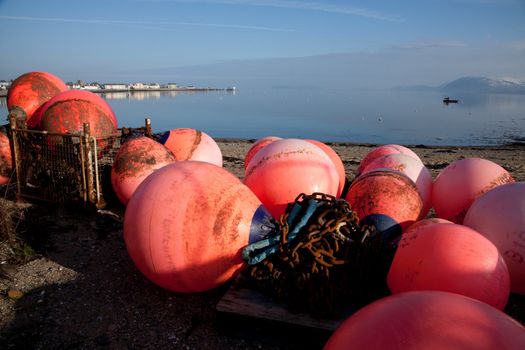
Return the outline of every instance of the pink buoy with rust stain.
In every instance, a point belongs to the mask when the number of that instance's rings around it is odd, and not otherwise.
[[[188,293],[205,291],[219,286],[235,277],[246,266],[242,257],[242,248],[262,238],[253,238],[253,234],[263,227],[258,220],[271,220],[270,214],[266,211],[257,198],[238,178],[223,168],[206,162],[196,161],[179,161],[163,167],[146,178],[137,189],[127,206],[124,221],[124,237],[128,252],[138,269],[153,282],[169,290]]]
[[[321,148],[330,158],[334,164],[338,173],[339,177],[339,183],[338,190],[336,196],[338,199],[341,195],[345,186],[346,180],[346,174],[344,165],[340,157],[333,148],[329,146],[322,142],[315,140],[311,139],[307,139],[307,141],[312,143]]]
[[[16,78],[12,83],[8,91],[7,100],[7,105],[9,112],[16,107],[20,107],[26,114],[26,121],[29,128],[35,128],[38,124],[33,117],[34,113],[40,108],[49,100],[56,95],[60,93],[68,90],[66,84],[59,78],[51,73],[43,72],[28,72]]]
[[[6,134],[0,133],[0,186],[8,183],[12,175],[12,158],[10,144],[9,139]]]
[[[351,316],[339,326],[324,346],[324,350],[364,349],[369,350],[441,350],[445,349],[464,350],[491,350],[495,349],[518,350],[525,349],[525,328],[518,322],[499,310],[477,300],[456,294],[436,291],[416,291],[397,294],[378,300],[364,307]]]
[[[395,144],[386,144],[388,145],[383,145],[376,147],[367,153],[360,163],[357,169],[356,174],[358,177],[362,172],[363,170],[369,163],[378,158],[390,154],[404,154],[413,157],[421,162],[421,160],[417,154],[413,151],[407,147]]]
[[[244,163],[245,170],[248,166],[248,164],[255,154],[263,148],[274,141],[282,139],[282,138],[275,136],[267,136],[257,140],[254,144],[250,147],[245,156]]]
[[[160,142],[172,152],[178,161],[187,160],[197,160],[211,163],[221,167],[223,164],[222,152],[214,139],[204,132],[190,128],[176,128],[178,129],[173,129],[163,134]]]
[[[498,248],[506,262],[509,269],[511,284],[511,291],[520,294],[525,295],[525,182],[517,182],[515,183],[505,184],[492,189],[476,199],[469,209],[465,217],[463,224],[476,230],[488,239]]]
[[[388,216],[401,226],[403,231],[413,223],[422,218],[423,208],[423,201],[414,182],[404,174],[391,169],[377,169],[361,175],[355,179],[349,189],[345,199],[348,201],[352,208],[358,215],[361,220],[370,215],[379,214]]]
[[[431,207],[431,200],[433,181],[431,173],[420,160],[405,154],[399,153],[397,154],[390,154],[382,156],[373,160],[362,170],[362,174],[366,173],[373,170],[383,168],[395,170],[405,174],[414,182],[420,194],[423,201],[423,210],[422,217],[426,216]]]
[[[161,144],[147,137],[136,137],[124,143],[120,148],[115,157],[111,172],[111,183],[116,195],[122,203],[126,205],[129,201],[136,189],[144,179],[156,170],[175,161],[175,158],[169,150]]]
[[[438,290],[460,294],[477,299],[501,310],[505,307],[510,293],[510,280],[508,268],[503,258],[494,244],[473,229],[461,225],[449,223],[435,223],[406,230],[399,243],[387,277],[387,284],[392,293],[397,293],[418,290]]]
[[[455,161],[442,170],[436,178],[434,182],[432,196],[432,203],[436,212],[436,216],[449,220],[455,223],[461,224],[465,215],[469,208],[476,198],[493,188],[502,184],[514,182],[514,180],[508,172],[499,165],[489,160],[478,158],[467,158],[461,160]]]
[[[294,201],[299,194],[304,193],[309,195],[315,192],[319,192],[334,196],[337,194],[339,183],[339,176],[332,160],[321,148],[305,140],[297,139],[281,139],[273,142],[262,149],[253,157],[249,164],[243,181],[257,196],[274,217],[278,219],[284,212],[288,204]]]

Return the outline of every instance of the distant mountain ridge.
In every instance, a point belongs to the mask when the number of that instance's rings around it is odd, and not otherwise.
[[[460,92],[483,93],[496,93],[519,94],[525,94],[525,83],[507,79],[494,79],[483,77],[463,77],[439,87],[442,92]]]
[[[462,77],[456,80],[437,86],[426,86],[422,85],[414,86],[405,86],[393,87],[397,90],[414,91],[440,91],[446,93],[478,93],[525,94],[525,82],[521,82],[511,79],[494,79],[483,77]]]

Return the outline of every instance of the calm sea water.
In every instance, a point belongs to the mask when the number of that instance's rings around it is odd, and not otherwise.
[[[349,90],[298,88],[246,89],[241,88],[234,93],[224,91],[210,92],[156,92],[110,93],[102,95],[112,107],[119,121],[119,126],[136,127],[142,126],[146,117],[151,118],[154,133],[175,128],[186,127],[202,130],[215,138],[258,138],[270,135],[285,137],[313,138],[323,141],[335,141],[439,145],[490,145],[514,142],[525,142],[525,95],[473,95],[451,96],[460,99],[460,103],[443,105],[443,93],[431,91],[420,92],[385,90]],[[8,115],[4,99],[0,105],[2,115]]]

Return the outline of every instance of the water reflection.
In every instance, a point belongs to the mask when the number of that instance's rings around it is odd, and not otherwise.
[[[0,106],[7,106],[7,101],[6,97],[0,97]]]
[[[179,92],[175,91],[125,91],[123,92],[108,92],[99,94],[101,97],[107,100],[133,100],[140,101],[152,99],[157,100],[163,97],[175,98]]]

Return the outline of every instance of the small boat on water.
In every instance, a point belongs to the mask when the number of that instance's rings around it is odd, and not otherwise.
[[[457,103],[460,101],[456,99],[450,99],[448,96],[443,99],[443,103],[447,104],[452,103]]]

